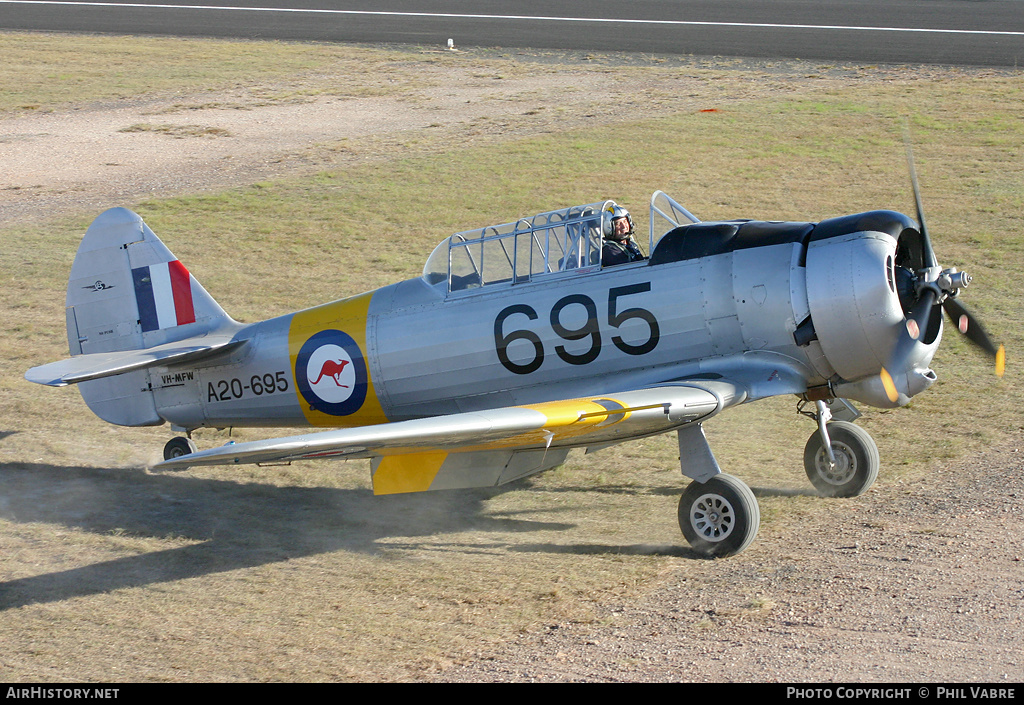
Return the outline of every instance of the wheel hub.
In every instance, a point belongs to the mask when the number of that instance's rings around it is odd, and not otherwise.
[[[844,443],[833,441],[832,448],[836,463],[832,466],[824,449],[820,449],[816,458],[816,468],[820,477],[830,484],[835,485],[842,485],[852,480],[857,473],[857,463],[856,456],[852,449]]]
[[[857,472],[857,458],[852,449],[844,443],[833,441],[833,453],[836,457],[836,465],[830,463],[824,449],[818,450],[817,461],[817,469],[821,479],[830,485],[844,485],[852,480]]]
[[[704,494],[691,506],[690,515],[691,525],[701,537],[708,541],[716,542],[724,540],[731,534],[736,523],[735,511],[729,502],[721,495]]]

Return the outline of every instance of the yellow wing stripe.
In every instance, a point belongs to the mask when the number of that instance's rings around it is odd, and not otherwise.
[[[611,409],[588,399],[572,399],[525,405],[518,408],[535,410],[544,416],[545,422],[536,429],[524,432],[495,441],[460,448],[458,452],[544,446],[549,445],[556,439],[561,440],[576,438],[588,435],[595,427],[610,425],[607,418],[622,415],[610,423],[617,423],[629,417],[630,410],[612,399],[606,399],[619,407]]]
[[[609,411],[603,406],[588,399],[564,400],[528,405],[522,407],[539,411],[547,417],[547,426],[560,427],[572,425],[578,423],[585,418],[589,418],[593,415]]]

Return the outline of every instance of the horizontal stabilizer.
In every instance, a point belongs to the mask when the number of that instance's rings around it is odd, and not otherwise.
[[[230,334],[211,334],[191,338],[145,349],[86,354],[32,368],[24,375],[28,381],[56,387],[112,376],[150,367],[184,363],[231,351],[244,344],[246,340],[234,340]]]

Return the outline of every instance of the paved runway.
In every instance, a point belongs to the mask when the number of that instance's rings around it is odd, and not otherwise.
[[[593,51],[624,51],[679,54],[789,58],[876,63],[926,63],[1003,66],[1024,65],[1024,0],[815,0],[593,0],[552,3],[533,0],[243,0],[206,4],[181,0],[141,2],[79,2],[72,0],[0,0],[0,29],[18,29],[315,40],[444,46],[450,37],[460,46],[525,47]]]

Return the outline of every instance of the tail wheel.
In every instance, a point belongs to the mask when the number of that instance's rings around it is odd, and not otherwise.
[[[804,465],[808,478],[823,497],[852,497],[861,495],[869,489],[877,478],[880,465],[880,457],[876,444],[868,433],[850,422],[835,421],[828,424],[827,428],[836,462],[834,467],[830,462],[820,434],[815,432],[809,439],[804,450]]]
[[[164,460],[169,460],[181,457],[185,455],[193,453],[197,451],[197,446],[192,440],[186,437],[176,437],[169,440],[165,445],[163,451]]]
[[[737,554],[750,545],[757,533],[760,521],[759,506],[750,488],[735,476],[720,474],[704,483],[692,482],[686,489],[680,499],[678,511],[679,525],[685,537],[695,551],[709,557],[724,557]]]

